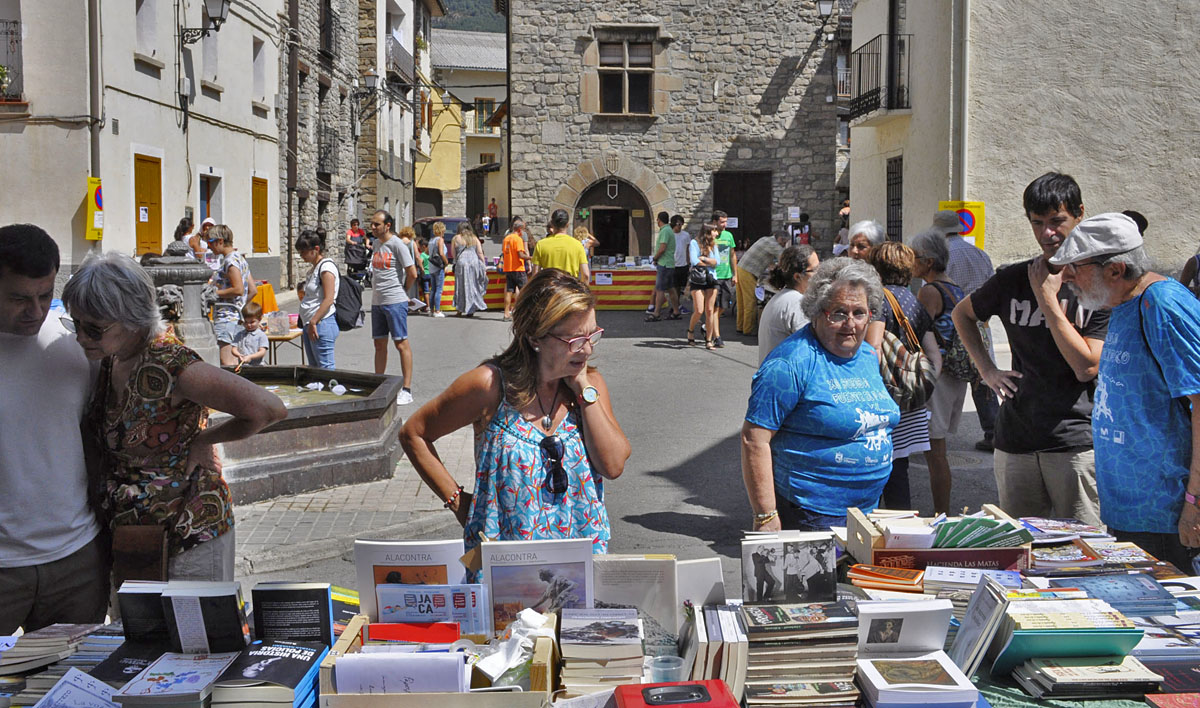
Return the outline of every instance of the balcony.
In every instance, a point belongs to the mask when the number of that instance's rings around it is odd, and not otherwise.
[[[414,59],[395,36],[388,34],[385,44],[385,55],[386,71],[395,74],[401,83],[412,86],[414,74]]]
[[[340,143],[340,137],[337,129],[329,126],[323,126],[318,129],[317,136],[317,172],[332,173],[336,172],[338,167],[338,154]]]
[[[335,56],[337,52],[337,40],[340,29],[340,25],[338,15],[330,10],[323,10],[319,26],[319,50],[322,55],[327,58],[331,58]]]
[[[911,109],[910,82],[911,34],[891,35],[881,34],[852,52],[849,116],[854,125],[869,125],[889,119],[894,111]]]
[[[840,98],[849,98],[851,95],[851,81],[852,71],[848,68],[839,68],[836,75],[837,85],[837,96]]]
[[[23,72],[21,23],[17,21],[0,21],[0,102],[18,102],[23,100]]]

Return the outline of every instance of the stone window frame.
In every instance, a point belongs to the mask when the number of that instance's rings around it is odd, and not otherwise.
[[[667,65],[662,51],[675,39],[659,24],[603,24],[591,26],[589,33],[578,38],[587,42],[583,55],[584,68],[581,106],[582,112],[592,114],[598,117],[655,119],[664,111],[665,105],[660,99],[660,94],[678,87],[679,82],[666,74]],[[601,73],[622,73],[622,112],[604,112],[601,92]],[[646,99],[648,111],[644,112],[629,112],[628,77],[629,73],[646,74],[650,76]],[[650,66],[629,66],[629,44],[649,44],[651,48]],[[600,46],[610,44],[622,43],[622,63],[620,67],[602,65]]]

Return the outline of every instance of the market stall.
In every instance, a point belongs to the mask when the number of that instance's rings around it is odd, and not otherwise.
[[[644,310],[649,303],[655,284],[655,271],[651,269],[629,268],[617,268],[605,270],[594,270],[592,274],[592,289],[597,295],[597,310]],[[489,309],[503,310],[505,278],[502,272],[489,270],[485,301]],[[447,270],[442,297],[442,310],[453,311],[454,276],[451,270]]]

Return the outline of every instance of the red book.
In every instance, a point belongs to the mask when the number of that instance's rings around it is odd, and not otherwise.
[[[452,622],[436,622],[432,623],[369,623],[366,639],[378,641],[402,641],[418,643],[429,643],[438,644],[456,642],[460,637],[460,628],[458,623]]]
[[[626,684],[617,686],[615,690],[616,708],[648,708],[665,705],[683,704],[701,706],[712,708],[738,708],[739,704],[724,681],[719,679],[705,681],[647,684]]]

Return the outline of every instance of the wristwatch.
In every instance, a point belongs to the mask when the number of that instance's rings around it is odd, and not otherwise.
[[[586,386],[582,391],[580,397],[580,403],[589,403],[587,404],[595,403],[598,399],[598,390],[592,386]]]

